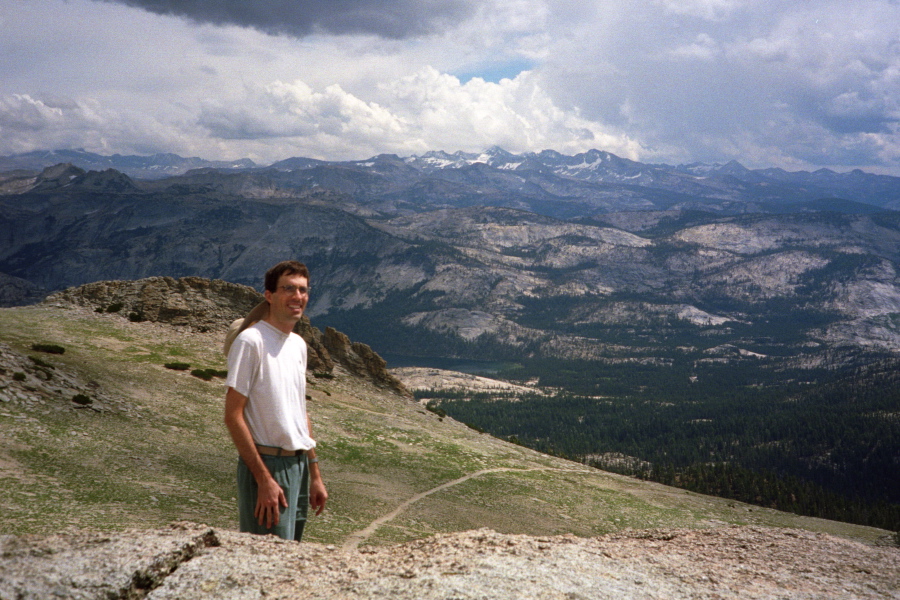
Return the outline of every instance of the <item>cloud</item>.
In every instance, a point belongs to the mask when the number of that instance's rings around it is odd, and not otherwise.
[[[0,131],[8,135],[14,135],[19,132],[33,132],[43,130],[62,120],[64,109],[72,107],[55,106],[47,102],[34,99],[27,95],[13,95],[6,98],[0,99]]]
[[[86,101],[60,97],[36,98],[29,95],[10,95],[0,97],[0,136],[3,152],[11,154],[39,150],[82,148],[101,153],[121,153],[154,154],[168,148],[172,151],[196,154],[198,150],[212,148],[209,144],[195,141],[200,131],[181,122],[161,119],[142,110],[110,109],[93,100]]]
[[[333,34],[372,34],[388,38],[406,38],[425,34],[445,28],[470,16],[474,9],[472,0],[105,0],[139,8],[158,14],[184,17],[199,23],[251,27],[270,34],[283,34],[301,37],[316,32],[325,32]]]
[[[656,3],[663,7],[666,12],[671,14],[694,17],[711,21],[715,21],[724,19],[746,3],[738,0],[656,0]]]
[[[321,135],[335,137],[347,135],[367,136],[373,139],[388,139],[402,128],[396,117],[375,103],[367,103],[346,92],[338,85],[329,86],[321,92],[315,92],[306,84],[299,80],[292,83],[276,82],[259,89],[248,89],[246,98],[242,101],[225,104],[218,102],[208,102],[203,105],[199,120],[200,125],[207,128],[213,136],[224,139],[243,139],[302,138]]]
[[[387,97],[405,122],[414,124],[410,132],[433,148],[475,150],[497,145],[513,151],[553,148],[563,151],[583,151],[596,146],[615,148],[614,152],[634,158],[639,152],[639,145],[599,123],[582,118],[575,112],[562,111],[541,86],[539,80],[529,72],[524,72],[512,79],[504,79],[496,83],[474,78],[463,84],[457,78],[426,67],[414,75],[382,85],[381,93]]]
[[[670,52],[672,57],[688,60],[703,60],[708,61],[717,58],[720,54],[721,50],[717,42],[707,34],[702,33],[697,35],[696,39],[692,42],[686,45],[675,47]]]
[[[771,142],[781,147],[798,148],[798,155],[812,156],[835,165],[878,164],[887,165],[896,160],[900,144],[897,135],[900,124],[900,40],[897,27],[883,25],[900,22],[900,3],[876,1],[849,5],[838,3],[783,12],[765,32],[747,41],[736,39],[730,43],[729,55],[743,72],[751,74],[767,93],[768,102],[762,104],[770,113],[792,123],[792,127],[780,128],[784,135],[771,137]],[[805,133],[803,138],[789,137],[788,131]]]
[[[335,85],[316,91],[302,81],[272,83],[264,87],[247,89],[244,97],[226,103],[210,101],[204,105],[199,121],[214,137],[225,140],[257,140],[291,146],[307,156],[320,157],[362,158],[382,152],[391,152],[406,155],[437,149],[478,151],[495,144],[512,151],[552,148],[562,151],[580,152],[595,147],[603,147],[624,156],[636,158],[641,152],[640,145],[623,135],[558,108],[528,72],[495,84],[476,77],[463,84],[458,78],[430,68],[424,68],[415,74],[382,83],[371,95],[378,101],[364,100]]]
[[[103,126],[103,119],[96,111],[96,107],[90,107],[68,99],[39,99],[26,94],[14,94],[0,98],[0,135],[3,139],[4,147],[21,151],[32,150],[30,145],[35,136],[54,141],[59,147],[65,147],[76,140],[83,141],[86,131],[97,130]]]
[[[585,118],[623,130],[650,152],[644,158],[719,161],[735,158],[756,167],[774,163],[791,167],[818,166],[864,165],[896,170],[900,108],[900,45],[896,23],[900,22],[900,3],[888,0],[865,0],[853,3],[830,1],[799,3],[786,0],[623,0],[606,4],[577,21],[570,19],[552,21],[549,59],[538,72],[561,110],[578,109]]]

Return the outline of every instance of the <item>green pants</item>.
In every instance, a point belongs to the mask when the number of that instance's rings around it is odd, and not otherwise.
[[[271,528],[262,527],[254,515],[257,499],[258,487],[254,477],[242,459],[238,459],[237,472],[238,503],[240,531],[258,534],[274,534],[284,539],[301,540],[307,518],[309,506],[309,472],[306,454],[299,456],[280,456],[261,455],[262,460],[284,493],[289,506],[280,509],[279,523]]]

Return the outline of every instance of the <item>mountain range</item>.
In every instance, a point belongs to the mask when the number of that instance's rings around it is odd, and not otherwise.
[[[183,174],[190,169],[203,168],[242,169],[257,167],[253,160],[245,159],[234,161],[211,161],[196,157],[185,158],[171,153],[160,153],[148,156],[124,155],[115,154],[110,156],[101,155],[80,149],[61,149],[49,151],[35,151],[0,157],[0,171],[40,171],[49,166],[64,163],[76,165],[83,169],[98,171],[109,169],[114,169],[127,174],[132,177],[144,179],[154,179]]]
[[[260,168],[248,161],[224,164],[164,155],[152,157],[103,157],[82,152],[33,153],[0,159],[0,167],[17,166],[0,177],[0,268],[6,305],[32,301],[48,292],[93,281],[166,275],[216,278],[258,287],[265,267],[286,256],[305,260],[314,274],[309,316],[322,325],[333,325],[383,353],[493,359],[549,356],[577,360],[665,362],[675,355],[753,362],[763,357],[812,366],[872,360],[873,356],[893,355],[900,346],[900,178],[853,172],[790,173],[777,169],[749,170],[734,162],[722,165],[647,165],[595,150],[570,157],[551,151],[518,155],[495,148],[481,154],[432,152],[406,159],[391,155],[343,162],[293,158]],[[103,171],[87,170],[79,165],[110,165]],[[181,174],[159,178],[169,168]],[[70,162],[44,167],[63,157]]]
[[[0,157],[0,172],[39,171],[64,162],[93,172],[111,168],[137,179],[159,179],[186,174],[193,170],[307,172],[306,183],[327,186],[336,184],[336,170],[344,170],[344,185],[366,188],[365,177],[354,177],[350,172],[368,173],[376,187],[413,189],[435,201],[439,182],[461,186],[450,203],[457,206],[467,191],[475,201],[489,190],[479,189],[488,183],[499,196],[520,195],[523,203],[551,201],[544,209],[551,212],[580,204],[583,210],[645,210],[700,201],[706,207],[715,202],[737,201],[732,209],[744,212],[762,209],[768,212],[826,207],[821,201],[842,200],[895,209],[900,208],[900,178],[870,174],[857,170],[845,174],[828,170],[790,172],[777,168],[749,170],[735,160],[724,164],[696,163],[676,166],[639,163],[598,149],[568,157],[550,149],[537,153],[513,154],[496,147],[480,153],[434,151],[406,158],[385,154],[362,161],[328,161],[305,158],[290,158],[263,167],[246,158],[233,161],[211,161],[196,157],[184,158],[171,153],[148,156],[101,155],[81,150],[38,151]],[[377,189],[369,187],[367,196],[379,195]],[[810,207],[804,202],[820,202]]]

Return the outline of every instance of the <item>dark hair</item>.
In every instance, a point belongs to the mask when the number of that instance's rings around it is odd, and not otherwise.
[[[283,275],[294,275],[298,274],[304,277],[309,281],[309,272],[307,267],[302,263],[292,260],[288,260],[279,263],[272,267],[266,272],[264,281],[265,289],[274,293],[277,289],[279,279]]]

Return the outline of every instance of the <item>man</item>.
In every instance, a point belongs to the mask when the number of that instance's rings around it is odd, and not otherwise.
[[[311,425],[306,406],[306,377],[307,349],[305,341],[292,331],[306,308],[309,292],[309,272],[304,264],[294,261],[284,261],[271,268],[265,275],[265,300],[245,320],[235,322],[234,331],[240,331],[233,340],[227,339],[228,370],[225,409],[225,423],[240,456],[237,470],[240,531],[262,534],[272,533],[286,539],[301,540],[309,506],[321,515],[328,497],[317,463]]]

